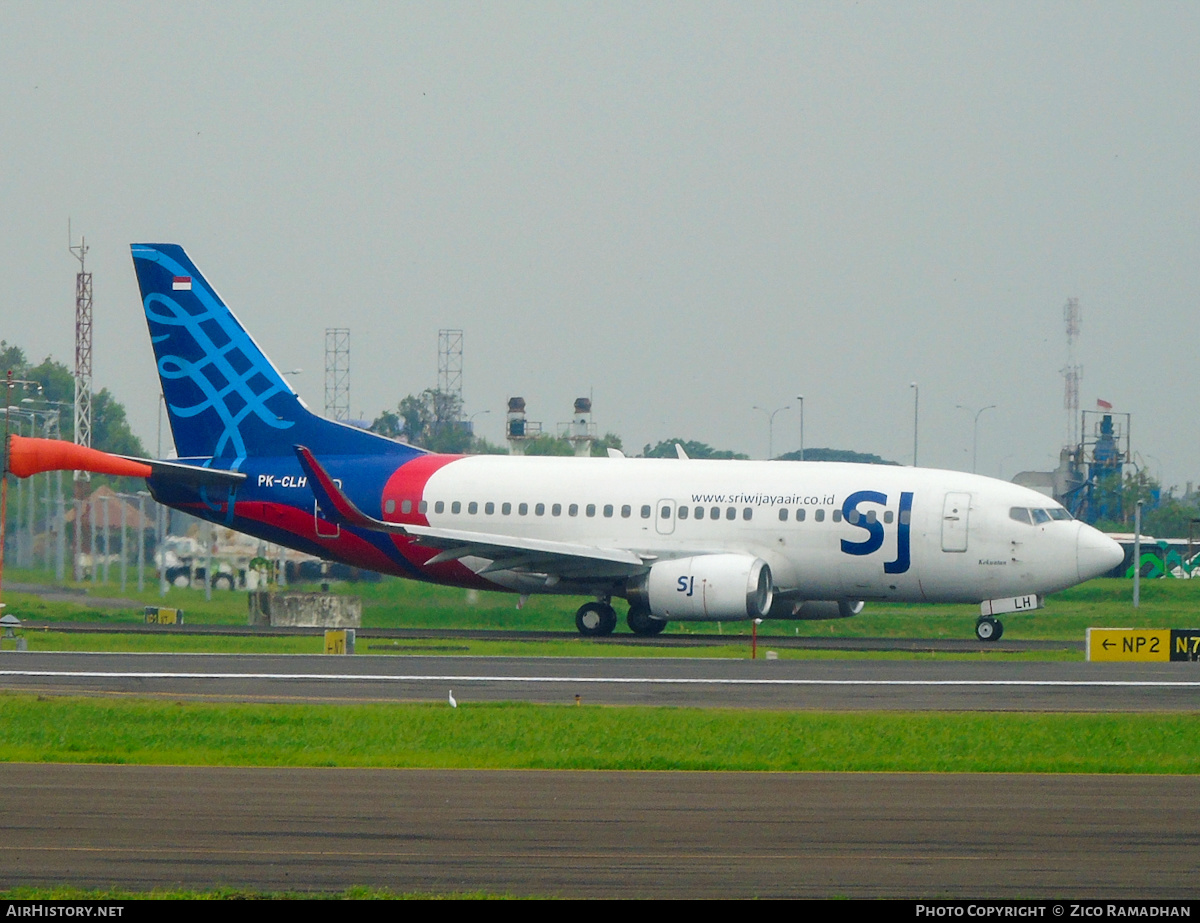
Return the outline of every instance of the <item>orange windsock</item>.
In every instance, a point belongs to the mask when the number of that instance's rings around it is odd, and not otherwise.
[[[153,470],[149,464],[129,460],[94,449],[59,440],[24,437],[11,435],[9,447],[8,470],[21,479],[50,470],[79,470],[102,474],[147,478],[151,476]]]

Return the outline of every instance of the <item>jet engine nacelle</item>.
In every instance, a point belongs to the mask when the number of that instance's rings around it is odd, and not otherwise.
[[[774,594],[770,566],[762,559],[748,555],[721,553],[663,561],[653,564],[648,573],[630,582],[626,594],[630,604],[661,620],[693,620],[730,621],[766,617],[771,608]]]
[[[823,620],[847,618],[860,614],[865,604],[861,601],[844,600],[811,601],[798,601],[777,599],[772,607],[768,617],[772,619],[795,620]]]

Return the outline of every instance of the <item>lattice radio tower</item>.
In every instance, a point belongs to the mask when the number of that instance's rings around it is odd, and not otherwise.
[[[92,443],[92,387],[93,383],[92,360],[93,328],[93,274],[86,271],[85,260],[88,249],[82,236],[79,246],[71,244],[69,228],[69,251],[79,260],[80,270],[76,276],[75,317],[74,415],[74,442],[79,445],[91,447]],[[75,471],[75,480],[87,479],[87,473]]]
[[[344,422],[350,419],[349,356],[350,328],[326,328],[325,335],[325,416],[331,419]]]
[[[80,270],[76,277],[75,322],[74,413],[74,444],[91,447],[92,442],[92,366],[93,296],[92,273],[86,271],[85,259],[88,248],[82,236],[79,245],[73,245],[69,223],[68,232],[69,252],[79,260]],[[77,582],[82,579],[82,541],[83,503],[87,493],[88,473],[75,470],[74,475],[74,504],[75,512],[73,576]],[[93,524],[91,544],[94,553],[95,536]]]
[[[463,404],[463,343],[464,333],[462,329],[439,329],[438,371],[438,388],[444,399],[451,398],[456,415],[461,415]]]
[[[1078,299],[1073,297],[1068,299],[1063,309],[1063,314],[1066,330],[1068,354],[1067,364],[1061,371],[1065,379],[1064,406],[1067,416],[1066,438],[1068,446],[1073,447],[1080,443],[1080,409],[1079,396],[1083,367],[1076,361],[1075,344],[1081,325],[1081,309]]]

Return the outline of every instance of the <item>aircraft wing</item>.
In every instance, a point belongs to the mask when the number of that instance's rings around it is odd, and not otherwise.
[[[301,465],[307,475],[321,511],[333,522],[370,531],[409,536],[420,544],[440,550],[426,564],[431,565],[468,557],[486,558],[490,563],[476,573],[518,569],[553,574],[563,578],[624,577],[644,571],[651,560],[632,551],[537,539],[383,521],[363,513],[344,493],[306,447],[296,445],[295,450]]]

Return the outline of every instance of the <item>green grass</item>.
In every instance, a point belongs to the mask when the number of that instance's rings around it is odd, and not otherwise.
[[[574,631],[574,611],[582,598],[545,596],[531,598],[522,610],[516,608],[517,597],[511,594],[468,591],[391,578],[376,583],[334,584],[333,591],[361,596],[364,607],[364,628],[478,628]],[[1131,607],[1132,581],[1103,579],[1090,582],[1051,597],[1043,610],[1004,615],[1005,637],[1017,639],[1081,639],[1088,626],[1153,627],[1194,627],[1200,623],[1200,581],[1150,580],[1142,582],[1141,609]],[[113,610],[88,605],[86,597],[77,602],[46,603],[31,595],[6,592],[7,610],[23,619],[93,621],[111,624],[142,621],[141,605],[163,605],[184,608],[189,624],[246,624],[247,604],[245,592],[214,591],[212,601],[206,601],[202,590],[171,588],[164,599],[153,585],[139,595],[132,580],[124,595],[116,584],[78,586],[96,596],[124,596],[137,601],[137,607]],[[817,622],[763,622],[761,636],[876,637],[971,638],[978,606],[966,605],[868,604],[863,613],[852,619]],[[673,623],[667,628],[670,633],[709,633],[717,630],[713,623]],[[45,573],[6,570],[6,582],[46,582]],[[726,623],[719,630],[734,637],[750,633],[747,623]]]
[[[395,641],[359,636],[356,645],[357,655],[404,656],[408,655],[493,656],[749,659],[752,655],[749,637],[742,637],[720,646],[675,646],[627,645],[579,637],[550,640],[407,639]],[[27,628],[22,634],[32,652],[210,653],[219,654],[322,654],[323,639],[319,630],[304,636],[237,636],[178,634],[169,631],[144,633],[75,633]],[[772,645],[769,637],[760,641],[758,655],[762,659],[770,649],[781,659],[827,660],[860,659],[995,662],[1032,661],[1082,661],[1083,650],[965,652],[843,651],[792,649]],[[11,641],[4,644],[6,651],[14,648]]]
[[[1194,773],[1200,771],[1200,714],[831,713],[718,709],[549,706],[471,703],[466,695],[459,708],[425,704],[282,705],[190,703],[143,699],[43,697],[11,693],[0,695],[0,757],[1,761],[195,765],[650,770]]]

